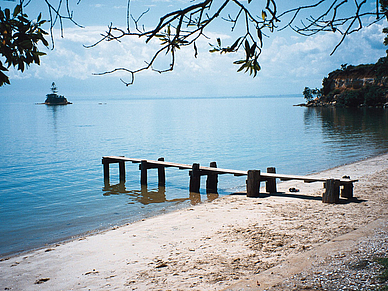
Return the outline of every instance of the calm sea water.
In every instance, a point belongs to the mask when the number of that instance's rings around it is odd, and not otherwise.
[[[195,197],[188,195],[189,172],[170,168],[166,170],[166,188],[158,188],[156,171],[150,170],[148,188],[140,188],[138,164],[127,164],[127,181],[124,188],[113,188],[106,192],[103,186],[101,157],[107,155],[124,155],[130,157],[152,159],[163,157],[168,161],[191,164],[195,162],[206,165],[215,160],[219,167],[242,170],[255,169],[265,170],[269,166],[276,166],[278,173],[307,174],[386,152],[388,148],[388,111],[381,109],[339,109],[295,107],[291,105],[303,102],[302,98],[273,98],[174,99],[152,100],[137,100],[75,101],[73,105],[53,107],[26,102],[14,103],[0,103],[0,256],[39,247],[87,232],[133,221],[152,215],[215,198],[203,192]],[[245,189],[245,178],[224,175],[219,177],[219,194],[223,195]],[[111,165],[111,184],[118,183],[118,169]]]

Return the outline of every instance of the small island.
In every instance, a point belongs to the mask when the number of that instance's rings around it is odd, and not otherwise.
[[[64,105],[73,104],[67,100],[64,96],[56,94],[59,93],[55,83],[56,82],[53,82],[51,88],[52,93],[46,95],[46,99],[44,103],[42,104],[51,105]]]

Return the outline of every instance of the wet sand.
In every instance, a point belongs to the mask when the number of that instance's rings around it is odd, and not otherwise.
[[[278,195],[263,195],[259,198],[247,198],[243,193],[221,197],[213,201],[119,227],[100,233],[17,256],[0,260],[0,290],[7,290],[189,290],[262,290],[270,286],[278,284],[289,277],[311,267],[312,263],[301,264],[326,255],[332,244],[340,240],[336,248],[349,248],[357,243],[359,239],[374,235],[373,230],[386,226],[388,214],[388,154],[325,171],[316,175],[337,178],[347,175],[354,179],[359,179],[354,188],[355,199],[349,201],[341,199],[341,204],[325,204],[320,200],[324,190],[322,183],[305,183],[296,181],[278,183]],[[300,189],[298,193],[288,193],[289,188]]]

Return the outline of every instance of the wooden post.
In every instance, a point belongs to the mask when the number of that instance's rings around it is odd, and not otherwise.
[[[200,193],[200,172],[199,167],[200,169],[200,164],[194,163],[192,166],[192,171],[189,172],[190,176],[190,182],[189,191],[192,192],[196,193]]]
[[[353,198],[353,183],[346,183],[343,185],[343,189],[341,191],[341,197],[349,199]]]
[[[125,161],[119,161],[119,180],[120,184],[124,184],[126,180],[125,163]]]
[[[325,185],[326,191],[323,193],[322,200],[323,203],[338,203],[339,201],[339,194],[340,182],[339,180],[331,179],[327,179]]]
[[[267,178],[266,185],[266,192],[271,193],[277,193],[276,182],[276,178]],[[267,173],[276,173],[276,168],[274,167],[268,167],[267,169]]]
[[[142,160],[140,165],[141,175],[141,185],[147,185],[147,173],[148,167],[147,162],[146,160]]]
[[[165,167],[161,165],[158,165],[158,186],[165,186]],[[164,161],[164,158],[162,157],[157,159],[159,160],[157,161]]]
[[[207,176],[206,187],[206,192],[207,194],[211,194],[212,193],[217,194],[218,175],[219,174],[210,172]],[[211,162],[210,165],[210,167],[215,168],[217,168],[217,166],[216,162]]]
[[[247,177],[247,187],[246,185],[247,191],[247,197],[259,197],[260,195],[260,170],[248,170]]]
[[[107,161],[107,160],[103,158],[102,161],[103,167],[104,183],[105,187],[108,186],[109,186],[110,182],[110,178],[109,174],[110,166],[109,161]]]

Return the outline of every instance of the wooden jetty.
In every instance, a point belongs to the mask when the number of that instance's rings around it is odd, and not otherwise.
[[[323,182],[326,190],[322,197],[322,201],[326,203],[339,203],[339,197],[350,199],[353,198],[353,183],[359,181],[346,178],[338,179],[281,174],[277,174],[275,167],[268,167],[266,173],[256,170],[252,170],[244,171],[218,168],[216,162],[211,162],[209,166],[202,166],[197,163],[190,165],[170,162],[166,162],[163,157],[156,160],[150,160],[134,158],[130,158],[123,156],[104,156],[102,160],[104,176],[104,183],[106,187],[110,185],[110,179],[109,174],[110,164],[115,163],[119,163],[119,180],[121,184],[125,183],[126,172],[125,169],[125,162],[138,163],[141,174],[140,181],[142,185],[147,185],[147,173],[148,169],[158,169],[158,186],[164,186],[166,181],[165,174],[165,168],[174,167],[183,170],[189,170],[190,181],[189,186],[189,191],[193,193],[200,193],[200,182],[201,176],[207,176],[206,185],[206,193],[217,193],[218,175],[223,174],[231,174],[235,176],[247,176],[246,187],[248,197],[260,197],[260,182],[266,182],[266,192],[271,193],[276,193],[276,178],[283,181],[290,180],[301,180],[306,183],[319,182]]]

